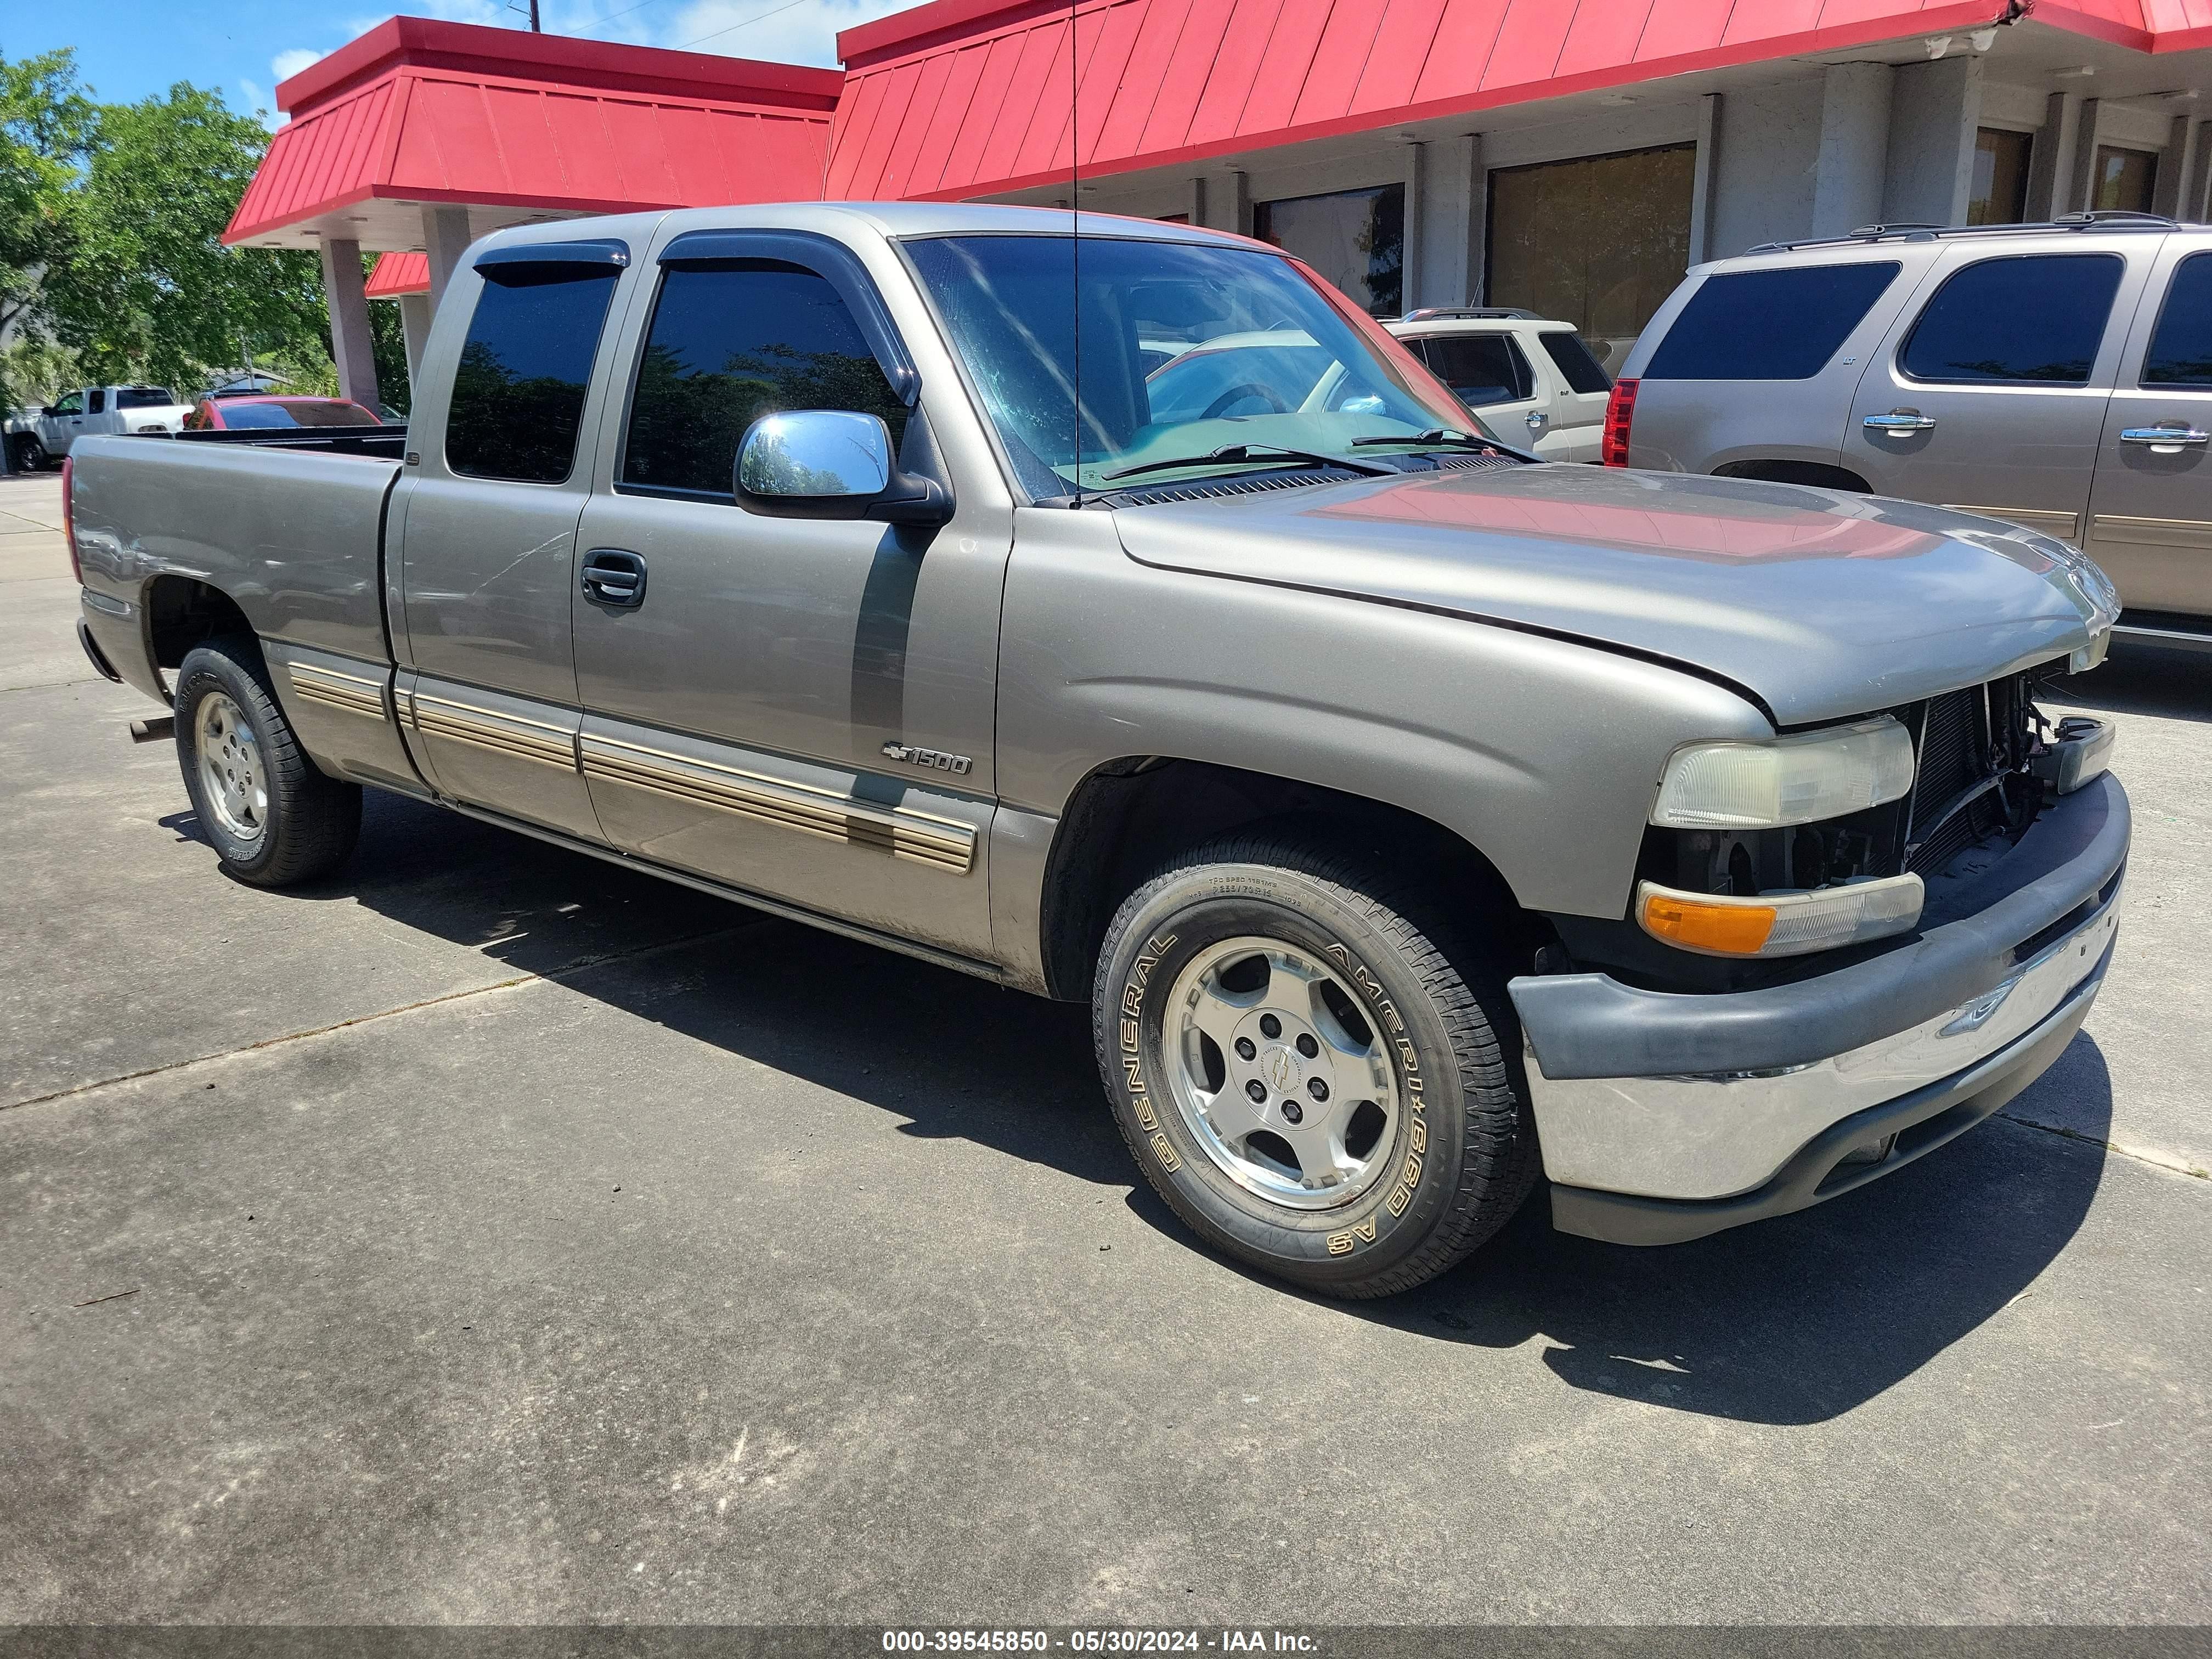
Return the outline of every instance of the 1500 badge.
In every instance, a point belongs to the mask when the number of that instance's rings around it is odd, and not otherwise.
[[[969,757],[892,742],[883,744],[881,752],[892,760],[963,776],[972,770],[973,760]]]

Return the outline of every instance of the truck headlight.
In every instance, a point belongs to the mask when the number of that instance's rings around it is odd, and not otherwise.
[[[1913,783],[1915,762],[1909,733],[1897,720],[1887,715],[1851,725],[1759,743],[1719,742],[1689,744],[1675,751],[1667,764],[1649,820],[1655,825],[1680,829],[1757,829],[1799,824],[1841,817],[1904,797]]]
[[[1638,921],[1652,937],[1699,954],[1746,957],[1771,957],[1804,954],[1871,940],[1909,930],[1918,921],[1924,901],[1924,885],[1917,873],[1855,881],[1828,888],[1741,897],[1686,892],[1645,881],[1638,885],[1636,907]]]

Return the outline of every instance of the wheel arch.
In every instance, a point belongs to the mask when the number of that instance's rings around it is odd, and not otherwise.
[[[1272,821],[1296,821],[1309,832],[1369,847],[1390,859],[1425,863],[1441,897],[1461,907],[1514,918],[1514,937],[1533,951],[1547,930],[1522,907],[1498,866],[1458,832],[1405,807],[1297,780],[1208,762],[1154,755],[1131,755],[1103,762],[1079,781],[1059,818],[1044,864],[1039,911],[1040,952],[1047,994],[1062,1000],[1088,1000],[1097,954],[1114,912],[1123,898],[1168,858],[1224,834]]]
[[[157,669],[176,669],[192,648],[214,638],[235,637],[250,642],[257,658],[262,653],[258,634],[241,605],[222,589],[202,579],[165,572],[149,581],[141,596],[149,658]]]
[[[1862,476],[1842,465],[1792,459],[1768,458],[1735,460],[1714,469],[1713,476],[1872,493],[1872,487]]]

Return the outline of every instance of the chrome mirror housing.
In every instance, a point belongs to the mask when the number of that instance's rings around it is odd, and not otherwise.
[[[889,432],[878,416],[848,411],[795,410],[762,416],[747,429],[739,447],[734,471],[737,495],[820,501],[871,500],[883,494],[891,481],[893,465]]]

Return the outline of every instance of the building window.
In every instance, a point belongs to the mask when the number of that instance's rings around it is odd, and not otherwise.
[[[1405,187],[1400,183],[1374,188],[1255,204],[1253,234],[1301,259],[1371,315],[1395,317],[1403,310]]]
[[[1978,132],[1967,222],[1972,225],[2019,223],[2026,220],[2028,172],[2033,134],[2002,129],[1981,128]]]
[[[1688,264],[1690,216],[1695,171],[1695,145],[1683,144],[1492,172],[1489,175],[1486,303],[1528,308],[1546,318],[1571,322],[1606,362],[1618,362],[1649,319],[1679,283]]]
[[[2156,178],[2157,159],[2155,153],[2100,145],[2096,150],[2089,207],[2100,210],[2150,212]]]

